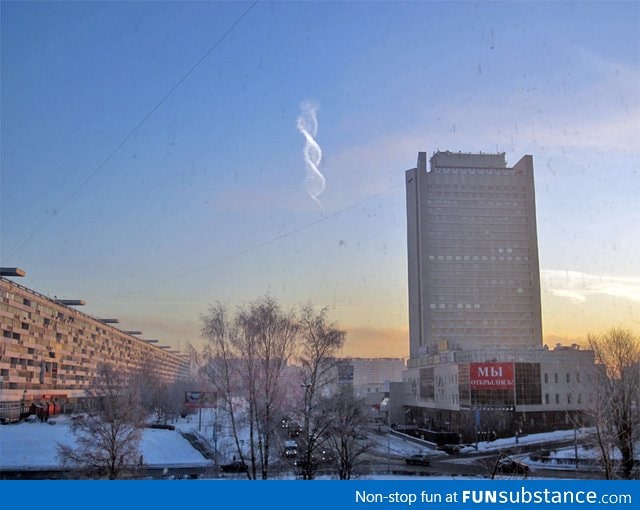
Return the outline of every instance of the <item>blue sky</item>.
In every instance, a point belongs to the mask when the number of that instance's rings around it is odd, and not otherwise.
[[[640,330],[640,207],[640,3],[628,2],[257,2],[158,2],[2,2],[2,146],[0,255],[4,266],[18,266],[28,271],[21,283],[48,296],[83,298],[88,314],[119,317],[123,326],[180,347],[198,342],[199,317],[214,300],[237,306],[269,292],[286,307],[305,302],[330,307],[331,317],[349,332],[345,354],[394,355],[408,352],[404,170],[415,166],[418,151],[504,151],[511,165],[526,153],[534,156],[545,334],[548,341],[580,338],[616,324]],[[295,124],[304,100],[317,103],[318,141],[323,153],[320,169],[327,181],[320,208],[305,191],[304,139]],[[242,20],[215,46],[244,13]]]

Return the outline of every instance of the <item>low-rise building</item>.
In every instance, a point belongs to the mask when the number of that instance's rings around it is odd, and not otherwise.
[[[344,358],[339,361],[339,379],[341,383],[347,383],[352,385],[356,396],[365,397],[373,393],[382,393],[390,391],[388,386],[390,382],[401,382],[403,377],[403,372],[405,368],[405,360],[402,358]]]
[[[577,426],[583,423],[585,414],[594,398],[595,367],[593,351],[581,349],[576,345],[564,347],[558,345],[555,349],[516,348],[466,351],[445,349],[435,354],[410,361],[404,376],[405,391],[404,404],[407,416],[406,424],[412,424],[426,430],[456,432],[468,441],[496,436],[510,436]]]

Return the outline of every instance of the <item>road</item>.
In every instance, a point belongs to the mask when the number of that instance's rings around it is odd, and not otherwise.
[[[366,457],[366,466],[373,474],[383,474],[388,473],[427,476],[471,476],[490,477],[498,458],[502,455],[500,451],[475,453],[468,453],[456,456],[446,455],[441,452],[435,452],[430,466],[426,467],[418,466],[410,466],[405,463],[403,456],[392,453],[390,459],[385,451],[386,439],[377,437],[378,448]],[[602,479],[602,473],[585,470],[577,470],[569,468],[564,470],[554,469],[546,469],[535,466],[529,471],[528,477],[563,479]],[[529,445],[514,446],[507,453],[526,464],[528,453],[542,449],[550,450],[573,445],[573,441],[563,440]]]

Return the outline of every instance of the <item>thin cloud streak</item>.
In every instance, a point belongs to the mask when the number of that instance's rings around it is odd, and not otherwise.
[[[555,296],[568,299],[575,303],[584,303],[590,296],[603,295],[629,300],[640,303],[640,277],[623,277],[591,274],[577,271],[547,270],[541,270],[542,288]]]

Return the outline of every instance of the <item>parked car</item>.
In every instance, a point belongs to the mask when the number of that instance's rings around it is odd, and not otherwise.
[[[295,422],[292,422],[288,424],[288,434],[290,438],[294,438],[299,436],[302,429],[299,424]]]
[[[322,450],[319,459],[320,462],[325,463],[332,463],[336,461],[336,456],[332,451],[328,450]]]
[[[285,441],[283,455],[287,458],[293,458],[297,456],[298,452],[298,447],[296,442],[291,440]]]
[[[437,446],[437,450],[443,451],[449,454],[450,455],[459,455],[461,450],[459,445],[451,444],[445,444],[443,445],[439,445]]]
[[[297,457],[298,453],[297,447],[285,447],[283,454],[285,458],[293,458]]]
[[[168,430],[173,431],[175,430],[175,426],[170,424],[154,423],[147,425],[147,428],[153,429]]]
[[[541,450],[537,450],[529,455],[529,456],[532,461],[542,461],[549,458],[551,455],[551,451],[542,449]]]
[[[233,461],[233,462],[226,464],[220,466],[220,470],[223,472],[234,473],[240,473],[247,472],[248,466],[244,462],[240,461]]]
[[[496,468],[500,472],[506,474],[527,474],[529,470],[529,466],[523,463],[508,457],[498,460]]]
[[[405,458],[406,465],[411,465],[430,466],[430,459],[428,455],[424,454],[415,454]]]
[[[309,464],[307,460],[305,459],[299,459],[295,461],[294,462],[294,466],[301,469],[306,469]],[[311,467],[312,471],[313,470],[317,469],[317,461],[313,458],[310,463]]]

